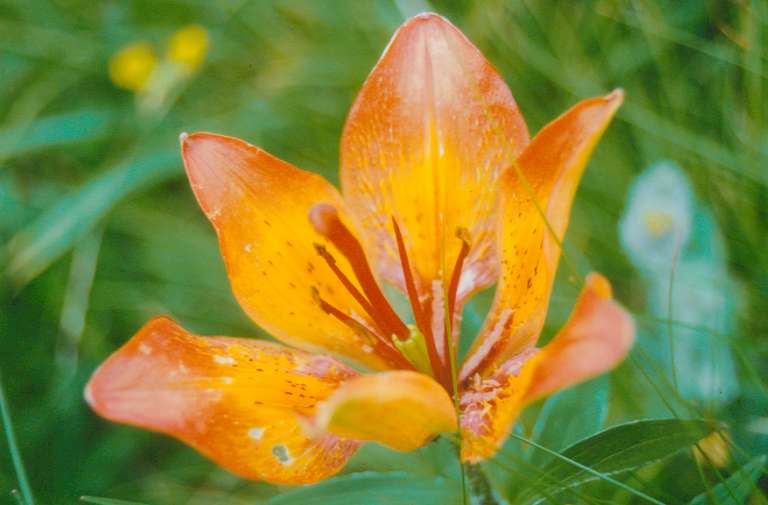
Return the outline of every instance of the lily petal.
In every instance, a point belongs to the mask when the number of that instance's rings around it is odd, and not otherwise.
[[[569,320],[553,339],[539,353],[537,366],[530,386],[523,398],[523,402],[527,404],[549,394],[597,376],[617,366],[626,356],[634,342],[635,330],[633,319],[628,312],[612,299],[612,291],[609,281],[600,275],[592,272],[587,278],[585,286],[580,294]]]
[[[216,230],[233,291],[240,304],[254,321],[275,337],[291,345],[311,351],[325,350],[340,354],[377,369],[394,366],[373,352],[373,344],[321,308],[313,294],[313,288],[329,303],[347,314],[362,314],[363,310],[344,287],[316,251],[315,244],[321,244],[337,258],[344,257],[312,227],[308,214],[314,205],[323,202],[341,209],[342,202],[336,189],[320,176],[299,169],[239,139],[207,133],[196,133],[182,137],[182,151],[186,169],[194,192],[203,210]],[[349,278],[354,278],[345,261],[337,263]]]
[[[558,242],[562,240],[567,227],[572,201],[582,174],[592,151],[624,98],[620,90],[606,96],[584,100],[541,130],[517,161],[517,165],[507,170],[500,179],[501,200],[498,239],[501,262],[501,272],[493,306],[462,368],[461,381],[477,371],[493,370],[500,364],[534,344],[544,324],[551,291],[561,251]]]
[[[361,90],[348,116],[341,143],[341,179],[344,196],[374,262],[385,279],[406,290],[390,220],[394,217],[402,230],[421,295],[432,293],[432,280],[442,280],[443,251],[448,269],[454,265],[462,244],[455,236],[457,229],[466,229],[472,239],[472,249],[465,263],[459,289],[459,302],[471,292],[495,282],[497,273],[495,250],[495,180],[529,143],[527,128],[510,91],[495,69],[457,28],[436,14],[422,14],[410,19],[397,31]]]
[[[318,414],[315,424],[317,429],[338,435],[339,437],[378,442],[399,451],[409,451],[419,448],[442,432],[455,432],[457,425],[453,402],[446,392],[438,383],[428,376],[413,371],[390,371],[356,378],[345,383],[318,407]]]
[[[155,318],[149,322],[128,342],[99,367],[87,385],[85,395],[88,402],[98,414],[108,419],[168,434],[185,442],[220,465],[243,477],[281,483],[306,483],[318,481],[337,472],[355,451],[360,443],[328,434],[308,438],[301,426],[299,417],[315,415],[317,402],[325,399],[343,382],[354,377],[356,373],[344,365],[328,357],[311,355],[275,344],[249,339],[192,336],[169,318]]]
[[[541,350],[530,349],[504,363],[491,377],[480,379],[462,394],[462,457],[464,461],[475,462],[492,456],[504,441],[522,409],[533,401],[562,389],[590,379],[615,367],[625,358],[634,340],[634,325],[631,316],[611,298],[611,288],[607,280],[598,274],[591,274],[587,279],[569,320],[552,341]]]

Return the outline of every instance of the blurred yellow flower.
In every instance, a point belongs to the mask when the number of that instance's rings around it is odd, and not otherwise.
[[[730,457],[730,453],[728,445],[728,439],[720,432],[715,431],[701,440],[693,450],[694,458],[701,464],[711,464],[719,468],[723,468],[728,464]]]
[[[208,47],[208,32],[200,25],[193,24],[184,27],[176,31],[171,37],[168,44],[167,57],[170,61],[177,63],[186,67],[191,71],[197,69],[203,62],[207,53]]]
[[[124,47],[112,56],[109,62],[109,74],[110,78],[116,86],[135,92],[140,91],[145,87],[151,75],[157,64],[157,56],[149,43],[141,41],[134,42]]]

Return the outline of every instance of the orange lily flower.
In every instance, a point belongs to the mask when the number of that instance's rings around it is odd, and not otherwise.
[[[589,275],[568,323],[542,350],[533,347],[542,329],[574,193],[590,153],[623,99],[621,91],[583,101],[542,129],[532,141],[512,95],[500,76],[461,32],[440,16],[425,13],[408,20],[396,33],[353,104],[341,139],[341,192],[318,175],[301,170],[239,139],[208,133],[181,135],[182,154],[193,191],[216,231],[235,296],[254,321],[288,346],[249,339],[193,336],[168,318],[154,318],[95,372],[85,391],[88,402],[104,418],[173,435],[239,476],[281,483],[310,483],[337,473],[363,441],[375,441],[401,451],[416,449],[441,433],[460,431],[463,462],[477,462],[496,453],[523,407],[536,399],[609,370],[625,357],[635,336],[631,317],[612,299],[609,281],[597,274]],[[463,363],[455,365],[462,308],[471,295],[497,283],[494,305]],[[382,290],[381,280],[397,286],[410,303],[409,323],[395,311]]]

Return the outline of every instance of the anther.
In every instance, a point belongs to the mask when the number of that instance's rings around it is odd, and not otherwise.
[[[313,245],[318,255],[322,257],[346,289],[368,314],[376,321],[374,309],[366,298],[340,269],[336,263],[335,259],[327,250],[323,245],[316,243]],[[383,331],[385,328],[378,328]]]

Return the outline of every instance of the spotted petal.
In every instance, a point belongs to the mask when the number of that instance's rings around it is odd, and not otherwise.
[[[496,281],[496,267],[494,227],[495,180],[529,142],[526,126],[511,93],[495,69],[460,31],[443,18],[434,14],[421,14],[407,21],[396,33],[365,83],[348,116],[341,143],[341,179],[344,196],[381,274],[392,283],[404,286],[391,224],[393,216],[402,230],[422,295],[431,293],[433,279],[442,279],[443,251],[449,269],[456,260],[462,244],[454,235],[459,227],[468,230],[473,246],[464,268],[459,288],[459,301],[470,292]]]
[[[287,343],[311,351],[323,349],[346,356],[377,369],[393,365],[375,353],[372,343],[322,310],[313,294],[313,288],[329,303],[347,314],[362,314],[363,310],[339,281],[327,264],[317,255],[315,244],[322,244],[338,258],[344,257],[311,226],[308,213],[315,204],[326,203],[341,209],[342,204],[337,190],[320,176],[299,169],[243,141],[234,138],[206,133],[197,133],[183,137],[182,150],[186,169],[193,189],[200,205],[216,230],[234,294],[245,311],[270,334]],[[353,278],[347,264],[340,260],[338,266]]]
[[[396,450],[409,451],[422,446],[441,433],[455,431],[457,424],[453,402],[444,389],[429,376],[410,371],[391,371],[356,378],[347,382],[338,389],[325,401],[320,404],[316,423],[317,429],[335,434],[341,437],[362,440],[376,441]]]
[[[560,245],[567,226],[572,202],[581,176],[592,151],[623,99],[623,93],[617,91],[607,96],[584,100],[541,130],[517,161],[500,179],[501,202],[498,235],[501,270],[494,303],[482,329],[462,368],[461,379],[465,379],[478,370],[483,375],[492,372],[502,363],[534,344],[544,324],[552,286],[560,255]]]
[[[529,349],[498,367],[492,376],[477,379],[462,393],[462,459],[473,462],[492,456],[502,444],[519,414],[525,406],[539,398],[594,377],[615,367],[624,359],[634,341],[634,326],[631,316],[611,298],[611,289],[607,280],[598,274],[591,274],[587,279],[569,320],[552,341],[541,350]]]
[[[328,357],[312,355],[258,340],[220,337],[200,337],[191,335],[169,318],[156,318],[147,323],[136,335],[97,369],[86,388],[86,399],[97,413],[108,419],[168,434],[185,442],[220,465],[243,477],[281,483],[310,483],[337,473],[360,444],[328,433],[309,438],[302,429],[300,418],[314,416],[319,402],[327,398],[340,384],[356,375],[350,368]]]

